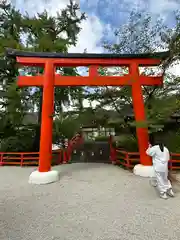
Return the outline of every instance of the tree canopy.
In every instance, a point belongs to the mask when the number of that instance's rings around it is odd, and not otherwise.
[[[139,68],[140,72],[146,75],[158,75],[159,71],[164,77],[164,83],[163,87],[148,87],[142,86],[147,116],[147,120],[144,124],[144,126],[148,127],[150,133],[157,133],[159,136],[161,132],[167,133],[167,122],[172,120],[172,116],[178,112],[180,117],[179,106],[179,89],[180,77],[169,72],[170,67],[177,63],[179,59],[180,47],[179,49],[180,37],[179,27],[180,25],[180,13],[176,12],[174,16],[176,20],[175,29],[171,29],[166,26],[160,18],[155,23],[151,16],[146,13],[142,13],[135,11],[131,11],[127,24],[121,26],[114,32],[115,38],[114,43],[105,41],[104,46],[105,50],[111,53],[127,53],[131,54],[138,53],[151,53],[159,51],[157,50],[165,51],[170,50],[170,57],[166,59],[159,68]],[[111,126],[114,122],[114,126],[121,126],[129,130],[129,134],[136,137],[135,131],[132,128],[138,125],[134,120],[133,105],[131,91],[131,87],[126,86],[122,87],[114,87],[109,86],[105,87],[97,87],[87,93],[86,97],[91,101],[95,100],[98,101],[98,108],[108,107],[115,110],[119,115],[118,119],[111,120]],[[101,68],[100,73],[102,75],[113,75],[120,76],[125,75],[128,71],[126,67],[112,67],[110,68]],[[122,118],[124,112],[125,117]]]
[[[29,112],[33,112],[36,108],[39,116],[38,123],[33,125],[35,133],[34,138],[34,145],[30,147],[38,150],[39,146],[40,125],[41,119],[41,110],[43,89],[39,88],[29,88],[19,89],[16,84],[16,79],[19,73],[16,64],[15,60],[5,57],[4,52],[6,47],[31,51],[66,52],[71,45],[76,45],[77,41],[77,36],[81,29],[79,24],[86,19],[85,13],[77,14],[80,7],[71,0],[68,5],[54,17],[48,15],[47,11],[39,13],[35,16],[24,15],[11,4],[4,0],[0,5],[0,33],[1,37],[0,42],[0,51],[1,55],[0,59],[1,63],[0,65],[1,105],[0,119],[2,123],[0,131],[1,135],[2,146],[6,145],[7,146],[1,148],[7,150],[11,147],[6,144],[3,144],[4,136],[6,139],[17,136],[22,128],[24,116]],[[62,105],[68,105],[73,98],[81,95],[82,90],[78,87],[70,87],[66,88],[55,88],[55,113],[62,112]],[[25,68],[20,71],[21,74],[37,75],[42,73],[43,69],[36,68]],[[61,74],[66,75],[77,75],[78,73],[76,69],[72,68],[60,68]],[[81,98],[79,97],[79,105],[81,105]],[[29,149],[31,144],[27,145],[27,149]],[[28,133],[29,126],[26,127]],[[8,128],[8,132],[4,130]],[[31,130],[29,133],[32,136]],[[21,151],[21,145],[19,145],[20,149]]]

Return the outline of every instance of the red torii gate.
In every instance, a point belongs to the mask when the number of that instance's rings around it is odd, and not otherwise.
[[[24,66],[39,66],[45,69],[43,75],[35,76],[19,76],[17,83],[19,87],[39,86],[43,87],[43,95],[42,116],[41,129],[40,148],[39,169],[31,174],[29,182],[40,184],[52,182],[58,180],[58,173],[54,171],[51,171],[52,147],[52,133],[54,104],[54,86],[123,86],[127,85],[132,86],[132,95],[135,118],[136,122],[142,122],[146,121],[145,111],[142,90],[142,85],[151,86],[159,86],[163,84],[163,80],[162,76],[154,77],[144,76],[139,74],[139,66],[156,66],[160,65],[162,59],[166,58],[169,54],[169,52],[162,52],[150,54],[83,54],[70,53],[64,54],[60,53],[32,52],[27,52],[11,49],[7,49],[7,56],[16,57],[17,63]],[[141,166],[152,166],[151,159],[147,156],[145,152],[148,146],[148,128],[142,127],[142,123],[140,127],[136,127],[140,156]],[[61,76],[55,73],[55,67],[66,67],[89,66],[89,76]],[[129,74],[122,76],[98,76],[98,66],[110,67],[108,66],[125,66],[129,68]],[[139,174],[137,169],[137,174],[143,175],[139,169],[140,173]]]

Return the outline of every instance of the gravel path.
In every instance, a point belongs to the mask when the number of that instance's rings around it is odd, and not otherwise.
[[[159,199],[154,189],[150,185],[148,179],[137,177],[127,171],[121,169],[112,165],[83,163],[78,164],[65,165],[56,167],[61,173],[61,178],[59,182],[43,186],[31,185],[27,183],[28,177],[33,168],[5,167],[0,167],[0,240],[104,240],[170,240],[180,240],[180,199],[177,192],[177,198],[165,200]]]

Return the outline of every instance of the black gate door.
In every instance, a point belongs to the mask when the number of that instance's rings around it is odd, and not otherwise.
[[[71,162],[88,162],[105,163],[111,163],[110,160],[110,150],[109,143],[107,142],[87,142],[80,146],[76,149],[73,152],[71,158]]]

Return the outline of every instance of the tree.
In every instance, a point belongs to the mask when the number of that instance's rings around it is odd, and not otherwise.
[[[62,143],[62,141],[66,138],[70,139],[78,132],[80,128],[80,124],[78,120],[75,116],[62,116],[56,119],[55,119],[54,123],[53,140],[54,143],[58,144]]]
[[[161,39],[166,46],[168,46],[168,48],[170,52],[170,56],[164,62],[163,66],[165,70],[169,67],[173,65],[172,64],[177,63],[177,60],[180,60],[180,11],[176,11],[174,16],[175,22],[175,27],[173,28],[168,28],[166,27],[161,33]]]
[[[19,89],[16,85],[16,79],[19,73],[16,64],[15,60],[6,58],[4,54],[4,48],[7,47],[31,51],[42,51],[67,52],[69,46],[76,44],[78,34],[80,30],[79,24],[85,19],[85,13],[77,17],[77,12],[79,9],[77,4],[74,4],[72,0],[70,2],[65,9],[58,13],[56,17],[48,16],[47,12],[39,13],[38,16],[31,17],[27,15],[23,15],[10,4],[4,1],[0,4],[0,49],[1,53],[0,62],[1,60],[0,69],[0,83],[2,88],[0,98],[1,109],[0,116],[1,126],[0,130],[1,134],[1,140],[15,135],[16,136],[22,128],[24,115],[29,111],[33,111],[35,105],[39,108],[39,124],[40,122],[40,118],[42,98],[42,90],[37,88]],[[57,112],[62,109],[62,103],[68,104],[69,100],[69,95],[73,99],[77,97],[78,93],[80,94],[82,90],[78,88],[56,88],[55,93],[55,111]],[[26,68],[22,69],[20,73],[33,75],[34,74],[42,74],[43,69],[33,68]],[[36,128],[35,140],[34,145],[34,150],[38,150],[39,144],[40,123]],[[72,68],[60,69],[65,74],[74,75],[78,74],[76,70]],[[5,131],[8,127],[11,131]],[[32,133],[31,138],[35,135]],[[27,130],[28,132],[28,127],[26,125]]]
[[[86,19],[85,15],[84,13],[79,16],[76,15],[79,10],[79,6],[70,0],[70,4],[63,10],[54,17],[48,16],[47,11],[40,13],[32,18],[28,16],[25,17],[24,24],[24,28],[27,35],[27,47],[33,51],[59,52],[66,53],[71,45],[76,45],[77,40],[77,36],[81,29],[80,29],[79,25],[81,21]],[[76,92],[75,89],[79,88],[70,88],[55,88],[55,100],[56,102],[55,107],[55,111],[57,112],[62,110],[62,104],[65,104],[69,102],[69,94]],[[74,76],[78,74],[75,68],[58,68],[57,70],[64,75],[74,75]],[[39,96],[33,95],[37,98]],[[39,69],[36,70],[39,72]],[[35,90],[39,91],[38,89]]]
[[[59,52],[63,53],[68,51],[68,47],[72,45],[76,45],[77,40],[77,36],[80,31],[79,23],[86,18],[84,13],[77,17],[77,11],[79,11],[79,6],[71,0],[68,6],[59,13],[58,12],[56,17],[52,17],[48,15],[47,11],[40,13],[36,16],[32,17],[26,16],[24,22],[24,29],[27,35],[27,47],[33,51]],[[75,95],[80,94],[81,89],[77,87],[76,88],[68,87],[62,88],[55,87],[55,113],[62,112],[62,105],[68,106],[70,102],[70,99],[74,99]],[[42,102],[43,88],[35,88],[35,91],[33,95],[34,101],[38,107],[39,117],[37,130],[34,147],[38,150],[39,149],[40,129],[41,118]],[[63,75],[70,75],[74,76],[78,74],[75,68],[58,68],[57,70]],[[36,73],[40,73],[38,68]],[[39,70],[42,72],[44,70]]]
[[[1,98],[0,105],[0,130],[1,136],[0,134],[1,139],[6,137],[7,138],[13,135],[15,136],[19,130],[22,120],[24,116],[24,112],[28,107],[28,103],[29,89],[18,89],[15,83],[18,72],[16,65],[15,60],[11,59],[7,59],[4,54],[4,48],[7,47],[15,48],[19,49],[23,49],[23,45],[21,41],[22,27],[21,22],[22,24],[22,16],[20,12],[16,10],[9,4],[4,0],[0,5],[0,38],[1,36],[0,43],[0,81],[1,91],[0,100]]]
[[[159,18],[154,25],[151,17],[147,14],[132,11],[130,15],[127,24],[122,26],[114,32],[116,39],[114,44],[107,42],[104,43],[104,47],[108,52],[115,53],[152,53],[160,49],[170,49],[171,54],[171,58],[166,60],[171,61],[176,60],[179,55],[179,18],[177,18],[177,23],[173,34],[169,35],[170,31]],[[179,94],[178,88],[179,84],[179,78],[164,72],[164,88],[152,87],[143,87],[143,92],[145,101],[145,105],[147,113],[147,122],[143,123],[150,128],[150,132],[156,132],[163,129],[164,124],[174,111],[179,110],[179,102],[177,101]],[[133,129],[137,124],[136,122],[128,121],[125,117],[122,122],[123,110],[129,105],[130,114],[133,113],[132,105],[131,88],[126,86],[124,87],[111,87],[95,88],[93,94],[91,90],[87,96],[91,101],[96,99],[99,103],[99,108],[108,106],[115,110],[119,115],[119,121],[115,120],[114,124],[120,124],[129,129],[130,134],[136,136]],[[126,68],[120,68],[115,67],[111,68],[103,68],[99,71],[101,75],[125,75],[127,71]],[[139,69],[146,75],[152,75],[159,69],[144,68],[146,69]],[[128,111],[123,113],[128,115]],[[163,69],[166,70],[167,66]],[[176,91],[172,90],[176,89]]]

